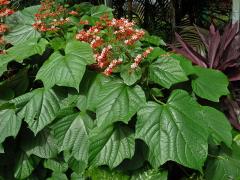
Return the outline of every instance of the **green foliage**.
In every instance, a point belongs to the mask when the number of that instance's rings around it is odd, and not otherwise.
[[[102,127],[94,129],[90,137],[90,150],[89,148],[90,154],[89,159],[90,161],[90,165],[93,166],[107,165],[111,168],[113,168],[120,164],[124,159],[132,157],[134,153],[134,149],[135,145],[134,140],[134,135],[132,131],[126,127],[118,127],[114,128],[113,126],[108,126],[104,128]],[[101,132],[106,132],[101,135],[100,136]]]
[[[146,144],[148,144],[150,150],[148,159],[155,169],[169,160],[172,160],[177,162],[188,167],[200,170],[207,156],[207,143],[208,133],[207,127],[201,117],[199,113],[200,107],[185,91],[177,90],[172,92],[171,96],[169,97],[168,102],[164,105],[160,105],[154,102],[150,102],[138,112],[138,120],[136,126],[136,136],[144,140]]]
[[[192,81],[192,87],[194,92],[200,97],[210,100],[210,101],[219,102],[219,98],[224,95],[228,95],[229,94],[228,85],[229,83],[227,77],[222,72],[215,70],[198,67],[197,68],[196,66],[194,71],[197,77],[197,78]]]
[[[92,21],[87,25],[77,25],[72,22],[61,31],[47,33],[29,32],[28,29],[19,32],[19,36],[15,39],[14,28],[32,28],[33,14],[37,7],[30,7],[10,16],[9,20],[18,19],[7,36],[12,44],[0,58],[0,179],[78,179],[109,180],[152,180],[159,179],[166,180],[179,172],[177,179],[186,179],[202,177],[208,179],[236,179],[240,176],[239,171],[239,132],[232,133],[232,129],[218,102],[228,93],[228,78],[220,71],[194,66],[182,56],[162,50],[163,43],[160,37],[152,36],[146,36],[132,45],[117,41],[114,32],[115,28],[101,29],[98,35],[111,46],[107,64],[104,69],[99,66],[97,58],[106,44],[95,48],[92,43],[75,40],[76,33],[101,21],[102,25],[112,20],[112,9],[102,6],[92,6],[88,4],[82,4],[70,8],[77,11],[79,7],[85,8],[76,15],[74,21],[79,21],[87,17]],[[101,20],[106,18],[105,14],[109,14],[109,19]],[[119,62],[115,68],[114,62]],[[148,45],[155,46],[149,49]]]
[[[20,44],[29,39],[33,38],[37,38],[41,37],[40,33],[36,30],[34,28],[32,25],[35,21],[34,20],[34,14],[36,14],[39,7],[40,6],[32,6],[25,9],[17,12],[11,16],[7,17],[7,24],[11,25],[10,26],[10,31],[5,37],[6,40],[12,44]]]
[[[16,137],[16,135],[17,135],[21,125],[21,119],[17,118],[17,117],[14,110],[12,109],[1,110],[0,113],[1,118],[0,120],[1,124],[0,129],[1,132],[0,139],[1,144],[6,138],[7,137],[11,136]]]
[[[50,88],[54,86],[55,85],[73,87],[77,89],[78,91],[80,82],[84,74],[86,67],[87,64],[91,64],[94,63],[92,50],[88,44],[81,42],[73,41],[68,43],[67,44],[65,50],[65,55],[62,55],[59,51],[55,51],[50,57],[43,65],[40,69],[38,73],[36,78],[42,80],[46,88]]]
[[[174,59],[168,58],[160,58],[158,59],[150,65],[149,70],[149,80],[150,80],[166,88],[169,88],[174,84],[187,80],[187,76],[185,74],[178,61]]]

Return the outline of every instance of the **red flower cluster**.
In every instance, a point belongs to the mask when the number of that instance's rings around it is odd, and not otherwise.
[[[57,3],[53,0],[45,0],[41,1],[41,6],[39,9],[37,14],[35,14],[35,22],[33,25],[34,28],[42,32],[51,31],[53,32],[61,29],[60,27],[68,23],[71,20],[67,17],[65,16],[69,13],[67,13],[67,9]]]
[[[114,68],[118,65],[122,64],[123,60],[120,58],[117,60],[112,60],[108,67],[104,70],[104,74],[107,76],[111,75],[113,71]]]
[[[104,41],[99,35],[100,32],[103,28],[104,27],[99,24],[91,27],[86,31],[87,30],[82,30],[76,35],[76,39],[82,41],[90,43],[92,48],[97,48],[101,46],[102,44],[103,46]],[[85,24],[89,23],[86,20],[85,23],[82,22],[84,21],[80,21],[80,24]]]
[[[7,31],[8,30],[8,26],[5,24],[0,24],[0,33],[3,33]]]
[[[129,20],[124,18],[119,19],[115,19],[115,18],[108,22],[108,26],[111,26],[115,28],[114,34],[117,36],[117,39],[122,40],[124,40],[124,43],[127,45],[132,45],[137,41],[143,37],[145,33],[143,30],[135,29],[134,28],[135,23],[133,22],[129,22]]]
[[[110,51],[112,48],[112,46],[110,45],[106,46],[108,47],[103,48],[103,49],[100,55],[99,54],[95,54],[95,58],[97,63],[100,68],[101,68],[105,67],[108,63],[107,59]]]
[[[0,0],[0,5],[6,5],[10,4],[10,1],[8,0]]]
[[[7,8],[4,8],[0,10],[0,18],[8,16],[13,14],[15,12],[11,9]]]
[[[6,43],[3,37],[3,35],[7,30],[8,32],[8,26],[4,23],[5,19],[5,17],[6,17],[13,14],[15,11],[9,8],[8,7],[9,3],[10,5],[10,1],[8,0],[0,0],[0,21],[1,19],[0,28],[0,43],[2,50],[0,50],[0,54],[4,54],[6,51],[3,49],[6,47],[4,47]]]
[[[131,64],[131,69],[136,69],[139,65],[142,60],[148,56],[148,54],[150,54],[153,49],[154,48],[150,47],[145,51],[144,50],[143,54],[138,54],[134,60],[134,62],[135,63]]]
[[[119,58],[120,51],[127,45],[133,47],[137,41],[143,37],[145,33],[143,30],[135,28],[135,23],[131,22],[127,19],[123,18],[119,19],[114,18],[110,20],[108,16],[102,16],[99,21],[94,24],[96,25],[89,27],[91,28],[81,30],[80,32],[76,34],[76,39],[82,41],[89,43],[93,49],[95,54],[95,58],[97,67],[105,70],[102,72],[106,75],[111,75],[114,69],[123,62],[123,59]],[[135,60],[136,67],[151,49],[148,49],[142,56],[141,60]],[[80,25],[88,25],[88,21],[80,21]],[[117,52],[114,52],[113,48],[113,47],[117,49]]]
[[[79,14],[78,13],[78,12],[72,10],[72,11],[69,12],[69,14],[74,16]]]

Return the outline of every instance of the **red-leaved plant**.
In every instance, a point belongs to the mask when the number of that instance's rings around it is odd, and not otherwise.
[[[209,32],[207,36],[201,33],[199,29],[196,27],[198,33],[202,41],[205,46],[206,53],[203,55],[199,53],[192,47],[186,42],[182,39],[180,35],[176,33],[176,40],[181,44],[181,48],[178,48],[172,45],[170,45],[172,49],[176,52],[181,54],[185,56],[195,64],[205,68],[210,68],[219,70],[225,73],[228,77],[230,81],[236,81],[240,80],[240,40],[238,35],[239,33],[238,28],[240,24],[237,23],[233,24],[228,24],[223,31],[221,36],[220,32],[211,24]],[[223,101],[223,105],[227,112],[230,121],[232,125],[236,128],[240,130],[240,124],[238,120],[239,115],[239,110],[240,108],[238,103],[230,97],[226,97]]]
[[[176,40],[181,44],[181,48],[178,48],[172,45],[170,46],[174,51],[183,55],[190,59],[193,63],[202,67],[216,69],[224,72],[228,75],[229,79],[233,81],[240,80],[240,74],[236,70],[240,69],[239,59],[240,57],[240,42],[238,37],[237,39],[238,29],[238,23],[234,24],[235,25],[230,24],[226,26],[221,36],[220,32],[211,24],[209,32],[207,36],[201,33],[197,26],[196,28],[201,39],[206,49],[206,56],[199,53],[192,47],[180,37],[180,35],[176,33]],[[236,72],[233,74],[228,74],[229,70],[231,72]]]

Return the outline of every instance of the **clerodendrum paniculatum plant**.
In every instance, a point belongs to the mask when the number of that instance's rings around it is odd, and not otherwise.
[[[228,79],[221,71],[194,66],[182,56],[164,51],[161,47],[163,43],[159,37],[151,36],[126,19],[115,19],[112,15],[112,9],[104,6],[93,6],[88,3],[67,7],[49,0],[44,0],[40,6],[33,6],[17,12],[6,19],[9,26],[9,31],[4,37],[9,46],[0,57],[0,179],[83,179],[88,177],[92,179],[149,179],[200,178],[215,180],[231,178],[235,179],[240,176],[239,137],[238,132],[233,131],[224,114],[219,111],[219,99],[223,96],[228,95]]]

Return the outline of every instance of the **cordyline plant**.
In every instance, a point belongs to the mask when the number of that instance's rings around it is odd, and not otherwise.
[[[220,110],[219,98],[229,94],[228,87],[228,79],[222,72],[193,65],[182,56],[164,51],[161,47],[162,42],[161,38],[150,35],[135,24],[124,18],[118,19],[113,18],[112,9],[104,6],[95,6],[85,3],[69,7],[47,0],[42,2],[40,6],[29,7],[15,13],[5,19],[9,26],[9,32],[4,36],[9,46],[0,57],[0,179],[119,179],[134,180],[199,178],[213,180],[218,180],[223,177],[234,179],[239,177],[240,160],[239,156],[239,133],[232,129],[224,114]],[[207,99],[208,104],[202,103],[201,99]]]
[[[207,52],[202,55],[199,53],[192,47],[182,40],[182,39],[176,32],[177,41],[181,43],[181,48],[177,48],[173,46],[172,47],[175,52],[180,53],[189,58],[193,63],[202,67],[216,69],[225,72],[230,69],[236,73],[229,75],[229,79],[232,81],[240,80],[239,72],[240,45],[236,42],[236,37],[238,33],[238,23],[233,24],[235,25],[230,24],[226,26],[221,36],[219,30],[215,29],[214,25],[211,25],[210,28],[209,33],[207,37],[202,34],[196,26],[196,28],[201,39],[204,44]]]
[[[220,33],[212,24],[211,26],[208,35],[203,35],[197,27],[196,28],[201,39],[206,49],[206,53],[200,54],[192,47],[187,43],[176,33],[176,40],[181,44],[181,48],[177,48],[173,46],[171,46],[174,51],[181,54],[185,56],[195,64],[205,68],[217,69],[225,73],[228,77],[230,81],[240,81],[240,43],[238,33],[239,35],[238,29],[239,23],[235,23],[234,25],[230,24],[226,26],[221,36]],[[240,130],[239,117],[240,116],[239,111],[240,107],[236,101],[233,100],[236,98],[226,97],[223,101],[223,105],[227,112],[230,121],[234,127]]]

